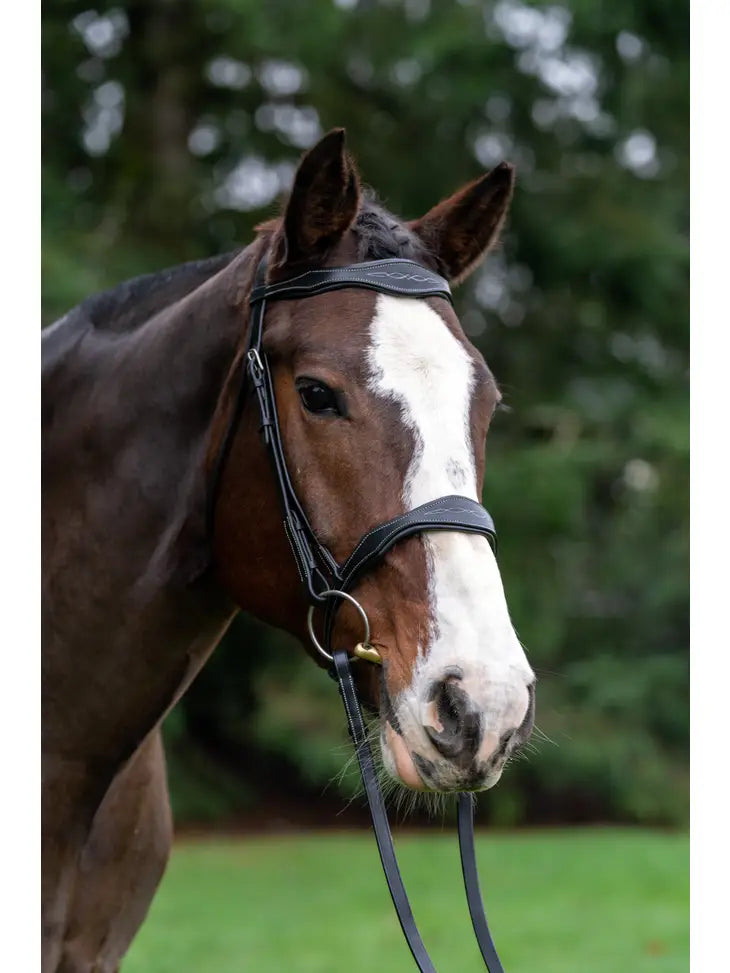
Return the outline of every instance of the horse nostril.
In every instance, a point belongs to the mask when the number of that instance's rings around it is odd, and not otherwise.
[[[426,723],[424,728],[430,740],[440,753],[460,765],[469,765],[478,749],[481,739],[481,720],[478,712],[474,710],[468,695],[458,684],[459,676],[449,676],[448,678],[434,683],[429,694],[429,701],[433,724]]]
[[[452,682],[445,681],[440,684],[438,695],[436,699],[437,711],[440,720],[444,728],[444,732],[455,734],[459,732],[460,727],[463,716],[463,704],[457,693],[452,690]]]
[[[489,764],[493,766],[497,764],[505,757],[515,752],[530,736],[534,722],[535,708],[535,692],[533,683],[527,687],[528,691],[528,706],[521,724],[503,733],[499,740],[498,745],[488,757]]]

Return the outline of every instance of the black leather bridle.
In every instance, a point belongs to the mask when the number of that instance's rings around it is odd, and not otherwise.
[[[271,457],[282,503],[285,529],[299,573],[310,599],[310,633],[318,650],[331,664],[330,672],[338,682],[371,813],[375,836],[389,890],[405,937],[421,973],[436,973],[415,923],[397,863],[386,812],[352,676],[348,652],[338,648],[329,653],[335,614],[343,598],[354,602],[364,620],[367,636],[355,651],[362,659],[379,660],[376,650],[368,650],[369,628],[364,611],[348,592],[398,541],[423,531],[446,530],[483,534],[496,551],[496,533],[491,516],[480,504],[464,496],[449,496],[430,501],[366,532],[345,562],[340,565],[317,537],[297,497],[288,472],[281,439],[271,369],[261,346],[266,302],[297,299],[344,288],[362,288],[410,298],[438,297],[452,302],[448,281],[414,262],[401,259],[378,260],[339,268],[309,271],[275,283],[266,284],[266,256],[259,263],[250,299],[251,323],[240,386],[229,424],[213,467],[208,508],[208,524],[211,537],[217,487],[249,387],[255,391],[260,415],[260,430]],[[474,796],[463,792],[458,799],[458,831],[463,875],[473,929],[489,973],[503,973],[486,921],[479,885],[475,856],[473,822]],[[311,624],[313,608],[319,604],[325,611],[325,648],[319,645]]]

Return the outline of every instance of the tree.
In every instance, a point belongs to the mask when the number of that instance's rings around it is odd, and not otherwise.
[[[462,322],[500,380],[511,412],[500,417],[490,436],[485,500],[501,532],[500,560],[513,616],[539,675],[538,724],[553,743],[536,741],[539,754],[512,766],[488,806],[501,820],[614,817],[624,820],[681,820],[686,813],[687,671],[687,198],[688,38],[686,5],[573,0],[569,7],[509,0],[431,4],[426,0],[307,4],[245,0],[132,1],[95,9],[71,0],[44,14],[44,314],[47,322],[89,293],[137,273],[244,245],[288,185],[298,154],[328,128],[344,124],[364,176],[398,214],[414,218],[462,183],[506,156],[518,166],[518,188],[503,248],[457,296]],[[262,753],[314,792],[336,771],[340,721],[336,697],[307,660],[280,637],[242,619],[185,699],[172,725],[173,787],[182,814],[183,764],[196,751],[230,770],[230,786],[223,796],[203,770],[195,773],[187,807],[199,815],[241,805],[241,767],[250,792],[258,787],[250,757]],[[257,637],[266,648],[244,663],[236,640]]]

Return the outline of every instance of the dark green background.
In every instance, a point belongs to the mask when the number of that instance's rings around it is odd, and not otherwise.
[[[484,816],[502,823],[604,820],[679,823],[687,818],[688,484],[688,20],[686,4],[647,0],[577,0],[565,6],[516,2],[277,2],[273,0],[153,0],[113,4],[45,3],[43,17],[43,310],[46,324],[85,296],[130,276],[247,244],[256,223],[273,214],[300,152],[329,127],[344,125],[364,178],[395,213],[412,218],[504,156],[518,164],[518,186],[503,246],[457,294],[462,321],[500,381],[511,412],[499,415],[490,434],[485,500],[500,530],[500,560],[513,619],[539,677],[537,732],[532,750],[509,767],[501,784],[482,804]],[[311,820],[353,787],[351,776],[324,789],[346,758],[344,731],[335,688],[287,638],[241,617],[166,726],[173,798],[178,821],[232,821],[259,808],[292,806],[293,819]]]

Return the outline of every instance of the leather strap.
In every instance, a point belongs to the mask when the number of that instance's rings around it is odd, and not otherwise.
[[[306,585],[311,602],[322,602],[321,591],[341,585],[338,565],[326,547],[319,542],[300,504],[288,473],[282,444],[271,374],[267,359],[264,355],[249,361],[249,376],[258,400],[260,416],[260,429],[272,459],[284,515],[284,526],[301,580]]]
[[[396,543],[416,533],[435,530],[455,530],[482,534],[487,537],[492,547],[496,552],[496,532],[492,518],[483,506],[470,498],[458,495],[450,495],[423,504],[373,529],[365,534],[340,569],[343,587],[346,590]]]
[[[265,300],[293,299],[312,296],[318,293],[345,288],[369,289],[399,296],[412,296],[422,298],[432,296],[439,296],[451,301],[451,291],[448,283],[444,278],[412,261],[403,259],[384,259],[338,268],[311,270],[277,283],[257,282],[249,298],[252,304]]]
[[[354,745],[369,806],[374,833],[385,877],[402,930],[420,973],[435,973],[435,969],[418,931],[399,869],[383,800],[351,671],[348,653],[343,650],[333,650],[333,667],[345,710],[349,733]],[[469,793],[461,793],[458,802],[458,832],[462,870],[473,929],[488,973],[504,973],[492,939],[483,907],[476,864],[473,819],[474,797]]]
[[[374,834],[386,880],[403,933],[420,973],[437,973],[427,952],[417,928],[398,866],[384,803],[357,696],[352,677],[348,654],[343,650],[334,650],[333,655],[333,664],[347,718],[348,729],[355,748],[370,810]]]
[[[260,418],[259,429],[270,454],[284,514],[284,527],[300,577],[307,589],[310,600],[316,603],[322,603],[320,592],[339,584],[339,573],[337,563],[326,548],[320,544],[297,497],[289,476],[282,444],[271,372],[267,359],[261,348],[267,291],[266,279],[267,261],[265,255],[258,264],[251,299],[251,320],[240,382],[228,427],[213,467],[208,494],[207,515],[208,537],[213,537],[216,498],[226,460],[249,390],[255,393]]]
[[[363,536],[343,565],[337,567],[337,580],[332,586],[344,591],[350,591],[360,577],[373,567],[391,547],[408,537],[425,531],[448,530],[485,535],[496,554],[497,537],[493,519],[483,506],[470,498],[458,495],[452,495],[427,502],[374,528]],[[342,599],[329,599],[325,607],[324,629],[327,641],[331,640],[335,618],[342,604]]]
[[[485,964],[489,973],[505,973],[499,958],[488,926],[480,888],[476,861],[473,822],[475,798],[471,793],[460,793],[458,801],[458,831],[462,871],[472,926]]]

